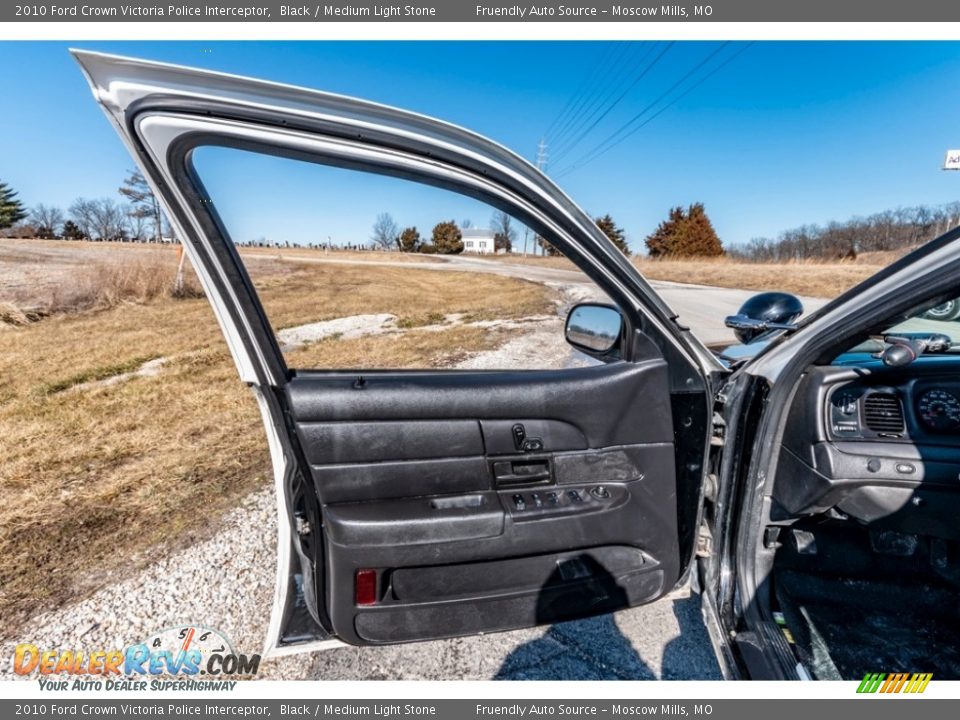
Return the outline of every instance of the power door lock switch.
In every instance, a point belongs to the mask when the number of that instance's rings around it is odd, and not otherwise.
[[[522,450],[525,452],[537,452],[542,451],[544,446],[542,440],[538,438],[528,438],[522,442]]]
[[[524,441],[526,437],[526,432],[523,424],[519,423],[513,425],[511,432],[513,437],[515,447],[518,451],[524,449]]]

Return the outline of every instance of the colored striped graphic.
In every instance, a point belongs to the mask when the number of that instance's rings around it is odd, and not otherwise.
[[[894,673],[890,674],[882,673],[867,673],[857,689],[856,693],[909,693],[914,694],[923,693],[932,678],[932,673]]]

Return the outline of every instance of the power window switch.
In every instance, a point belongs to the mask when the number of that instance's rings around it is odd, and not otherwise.
[[[520,494],[515,494],[511,497],[515,508],[517,511],[522,511],[526,509],[526,503],[524,497]]]
[[[583,498],[577,490],[571,490],[566,493],[572,503],[578,503],[583,502]]]
[[[534,506],[538,508],[543,508],[543,501],[539,494],[540,493],[533,493],[531,496]]]
[[[555,505],[559,503],[559,498],[557,493],[552,491],[546,493],[547,502],[552,505]]]

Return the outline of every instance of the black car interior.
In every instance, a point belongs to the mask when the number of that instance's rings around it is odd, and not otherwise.
[[[960,624],[956,611],[960,597],[960,376],[960,361],[953,355],[924,358],[905,367],[890,367],[868,356],[852,366],[845,363],[809,368],[800,383],[787,419],[759,560],[767,569],[766,591],[773,614],[798,658],[819,679],[862,679],[867,672],[931,672],[940,679],[960,678]]]

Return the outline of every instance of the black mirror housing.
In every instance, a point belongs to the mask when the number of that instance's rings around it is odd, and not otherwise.
[[[568,314],[565,329],[565,336],[568,343],[581,352],[602,359],[613,357],[619,357],[624,325],[623,316],[615,306],[595,303],[582,303],[573,307]]]
[[[779,292],[765,292],[753,296],[744,303],[736,315],[727,317],[725,321],[726,326],[733,329],[737,340],[743,344],[749,344],[766,332],[773,330],[792,329],[796,320],[803,314],[803,305],[795,295]]]

